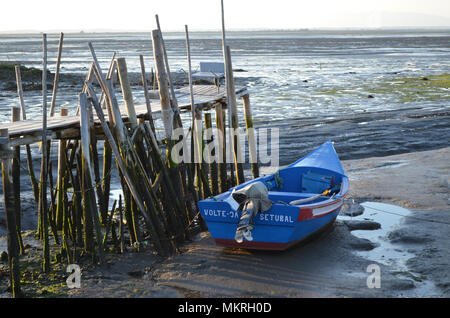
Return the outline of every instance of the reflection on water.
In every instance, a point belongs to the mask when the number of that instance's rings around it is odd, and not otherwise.
[[[377,245],[374,249],[367,251],[355,251],[356,254],[375,262],[389,266],[392,268],[394,274],[400,278],[413,280],[416,288],[410,291],[406,291],[407,296],[430,297],[441,295],[432,281],[427,280],[419,274],[414,273],[409,270],[406,263],[409,259],[415,257],[415,255],[407,251],[405,246],[391,243],[388,238],[388,234],[400,226],[403,219],[411,214],[411,211],[396,205],[376,202],[365,202],[361,204],[364,208],[364,213],[355,217],[339,215],[339,220],[367,220],[377,222],[381,224],[381,228],[374,230],[355,230],[351,233],[360,238],[369,240]]]

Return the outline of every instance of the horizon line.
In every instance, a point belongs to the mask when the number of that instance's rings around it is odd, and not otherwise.
[[[280,31],[284,32],[307,31],[410,31],[414,30],[418,31],[425,30],[450,30],[450,25],[447,26],[392,26],[370,27],[314,27],[308,28],[306,27],[300,28],[232,28],[225,30],[228,32],[275,32]],[[61,32],[70,34],[97,33],[150,33],[151,29],[146,30],[140,29],[130,29],[132,30],[101,28],[103,29],[67,29],[63,30],[53,29],[41,30],[25,29],[0,31],[0,34],[37,34],[48,33],[50,34],[55,33],[57,34]],[[221,33],[221,29],[193,29],[189,31],[191,32]],[[186,31],[179,29],[170,29],[172,30],[163,31],[163,33],[183,33]]]

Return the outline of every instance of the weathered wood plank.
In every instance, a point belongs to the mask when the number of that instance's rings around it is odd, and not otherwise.
[[[13,123],[9,122],[4,123],[0,123],[0,129],[8,129],[11,140],[12,146],[23,145],[29,144],[41,141],[42,129],[42,120],[37,120],[28,119]],[[196,108],[202,110],[215,107],[214,105],[221,102],[225,102],[226,98],[226,93],[224,87],[219,87],[219,93],[216,86],[208,85],[194,85],[193,89]],[[47,118],[47,123],[46,128],[49,133],[68,129],[79,128],[80,122],[79,116],[66,116],[63,118],[59,116],[57,117],[51,117]],[[189,87],[184,87],[176,90],[178,101],[178,105],[181,112],[191,112],[191,101]],[[161,118],[161,105],[160,100],[152,99],[151,102],[152,116],[154,120]],[[148,113],[148,109],[146,104],[135,105],[135,111],[138,118],[145,118]],[[121,117],[126,121],[128,118],[127,109],[125,105],[120,106]],[[236,88],[236,96],[241,97],[248,93],[245,87]],[[94,116],[94,121],[96,125],[101,125],[96,115]],[[106,113],[105,118],[108,122],[110,121]],[[25,138],[23,140],[17,141],[19,137]]]

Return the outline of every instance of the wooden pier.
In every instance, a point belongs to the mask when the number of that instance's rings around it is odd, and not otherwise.
[[[52,269],[51,257],[55,256],[59,263],[73,264],[87,259],[96,264],[104,264],[107,252],[123,253],[131,249],[139,252],[149,246],[161,256],[168,256],[178,252],[181,246],[198,231],[207,230],[198,209],[198,202],[245,181],[242,158],[238,158],[239,146],[239,119],[236,98],[243,98],[246,128],[252,128],[249,93],[245,87],[235,88],[232,69],[230,47],[224,44],[224,55],[226,70],[226,85],[192,85],[189,33],[186,25],[186,40],[189,86],[175,89],[171,76],[167,55],[158,17],[156,17],[158,28],[151,33],[158,91],[148,90],[144,56],[139,56],[145,103],[136,105],[129,82],[126,60],[113,54],[107,73],[100,68],[92,42],[87,44],[92,59],[89,70],[80,92],[73,92],[78,98],[78,107],[75,115],[68,116],[68,109],[58,108],[56,99],[60,66],[63,62],[63,33],[60,38],[55,76],[49,112],[47,108],[47,36],[43,35],[42,120],[27,118],[19,66],[16,66],[17,89],[20,108],[11,108],[11,123],[0,123],[0,149],[11,289],[13,297],[21,297],[20,276],[20,257],[26,253],[22,239],[20,201],[20,185],[21,161],[26,161],[34,198],[38,206],[38,223],[35,235],[42,244],[42,273],[49,273]],[[110,205],[111,174],[114,168],[117,172],[122,190],[121,196]],[[40,177],[35,171],[30,144],[41,143]],[[218,148],[200,161],[193,159],[216,139]],[[246,130],[251,157],[255,157],[256,146],[253,131]],[[183,135],[176,140],[171,137],[176,129],[182,129]],[[252,163],[252,177],[258,177],[258,166]],[[51,148],[56,146],[58,157],[50,157]],[[212,133],[212,117],[214,113],[217,129]],[[176,163],[175,153],[188,160]],[[21,147],[25,148],[27,156],[21,159]],[[118,103],[118,94],[123,96],[124,105]],[[164,127],[157,135],[155,126]],[[226,163],[226,157],[233,158],[233,163]],[[191,114],[182,120],[182,112]],[[174,148],[181,141],[182,149]],[[54,176],[52,166],[58,173]]]
[[[9,146],[13,147],[41,142],[42,136],[42,120],[32,120],[28,119],[12,122],[0,123],[0,129],[8,129],[9,137]],[[63,139],[75,139],[80,138],[79,127],[80,129],[80,120],[79,116],[55,116],[48,118],[47,125],[47,133],[50,139],[56,140]],[[211,85],[197,85],[193,87],[194,91],[195,108],[201,111],[213,108],[220,103],[225,110],[227,105],[226,90],[224,86],[218,87]],[[190,95],[188,86],[175,90],[179,106],[181,112],[191,112]],[[161,119],[161,104],[159,99],[150,99],[153,120]],[[136,117],[145,119],[149,118],[147,107],[145,104],[135,105]],[[248,96],[248,90],[244,87],[236,88],[236,96],[241,97]],[[123,119],[126,123],[129,119],[125,105],[120,105],[120,111]],[[94,119],[96,125],[101,126],[96,115]],[[154,97],[158,92],[150,92],[150,96]],[[109,122],[108,114],[105,114],[105,118]]]

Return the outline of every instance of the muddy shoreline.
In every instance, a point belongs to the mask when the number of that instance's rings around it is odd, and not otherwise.
[[[372,242],[354,235],[355,227],[369,227],[366,231],[377,230],[377,225],[370,229],[370,223],[378,222],[365,212],[361,215],[366,223],[351,223],[338,218],[333,227],[315,239],[281,253],[224,249],[215,245],[208,232],[201,233],[190,243],[186,244],[181,254],[165,259],[156,256],[150,248],[138,253],[131,251],[122,255],[108,254],[108,263],[101,267],[83,264],[82,288],[70,290],[65,285],[66,274],[63,267],[56,269],[58,286],[28,287],[34,297],[247,297],[450,297],[450,249],[445,239],[450,231],[450,171],[448,164],[450,157],[450,147],[437,150],[355,160],[342,161],[351,181],[351,190],[346,209],[341,214],[353,210],[358,210],[358,204],[369,201],[394,204],[407,208],[411,211],[410,217],[403,217],[397,227],[381,239],[387,241],[397,249],[413,256],[405,260],[408,271],[395,266],[376,262],[359,255],[360,251],[376,251],[380,242]],[[24,218],[24,230],[31,230],[35,226],[31,220],[35,220],[37,211],[30,192],[24,191],[22,202]],[[367,266],[374,263],[381,267],[381,289],[367,289]],[[27,235],[29,255],[39,255],[39,247],[33,243],[33,235]],[[0,282],[0,296],[7,297],[7,276],[2,275]],[[6,248],[3,219],[0,217],[0,247]],[[419,288],[425,283],[430,288]]]

